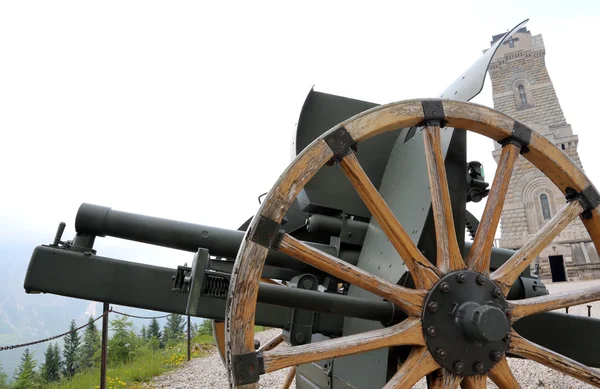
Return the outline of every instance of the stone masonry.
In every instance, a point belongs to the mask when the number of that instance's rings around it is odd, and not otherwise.
[[[490,66],[489,72],[492,83],[494,108],[524,122],[533,129],[547,137],[569,156],[582,169],[577,149],[579,139],[566,120],[545,64],[545,48],[541,34],[533,36],[526,28],[521,28],[499,48]],[[501,215],[501,235],[499,247],[517,249],[521,247],[543,227],[566,203],[564,195],[543,173],[522,157],[519,157],[511,178],[506,200]],[[581,220],[577,219],[568,226],[540,255],[532,264],[532,272],[539,274],[544,281],[570,281],[600,278],[600,258]],[[495,142],[493,156],[497,164],[501,151],[501,146]],[[500,34],[492,37],[491,46],[504,35]]]

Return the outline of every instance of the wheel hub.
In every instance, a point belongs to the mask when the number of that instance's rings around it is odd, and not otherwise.
[[[439,364],[449,370],[464,376],[468,376],[487,373],[503,357],[508,345],[510,326],[510,313],[507,302],[499,288],[489,279],[474,271],[462,270],[447,274],[432,288],[427,297],[422,317],[424,335],[427,347]]]

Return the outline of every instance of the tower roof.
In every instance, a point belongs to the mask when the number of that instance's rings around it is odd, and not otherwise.
[[[492,36],[492,41],[490,42],[490,46],[493,46],[495,42],[496,42],[503,37],[506,33],[507,32],[495,35]],[[514,32],[517,33],[526,33],[531,35],[531,32],[525,27],[523,27],[518,30]]]

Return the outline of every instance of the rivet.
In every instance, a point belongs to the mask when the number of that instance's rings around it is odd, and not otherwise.
[[[244,377],[242,375],[238,375],[236,379],[238,384],[242,384],[244,381]]]
[[[248,367],[248,371],[251,373],[253,373],[255,368],[254,367],[253,363],[252,365],[251,363]]]
[[[241,362],[241,358],[239,356],[235,356],[233,360],[234,364],[239,364]]]
[[[466,275],[463,273],[461,273],[457,275],[457,279],[459,283],[463,283],[466,282]]]
[[[446,282],[442,282],[440,286],[440,290],[445,293],[450,291],[450,287],[448,283]]]
[[[481,374],[485,371],[485,367],[483,363],[479,362],[476,362],[473,367],[476,372],[480,374]]]
[[[424,104],[425,107],[428,107],[429,105],[428,101],[427,103],[426,101]]]
[[[445,359],[447,356],[447,352],[446,350],[442,348],[437,348],[435,352],[437,357],[440,359]]]
[[[432,111],[432,115],[435,116],[436,115],[436,111]]]
[[[462,372],[464,369],[464,363],[461,361],[455,361],[453,365],[454,370],[458,373],[462,373]]]
[[[502,296],[502,292],[501,289],[497,288],[493,290],[493,296],[497,298],[501,297]]]
[[[483,285],[485,282],[485,278],[483,276],[479,275],[476,279],[476,283],[479,285]]]
[[[492,360],[496,362],[498,362],[502,360],[503,354],[499,351],[493,351],[490,355]]]
[[[427,334],[430,336],[435,337],[436,335],[436,330],[434,326],[429,326],[427,329]]]
[[[505,314],[507,318],[510,318],[512,315],[512,313],[510,309],[505,309]]]
[[[438,308],[438,303],[433,301],[428,304],[428,309],[432,312],[437,312]]]
[[[504,339],[505,342],[510,342],[511,338],[511,335],[509,334],[507,334]]]
[[[298,344],[303,344],[305,341],[305,335],[302,333],[297,333],[295,337],[296,340]]]

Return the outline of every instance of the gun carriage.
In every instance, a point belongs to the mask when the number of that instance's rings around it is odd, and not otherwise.
[[[600,387],[600,351],[588,344],[598,344],[600,321],[550,311],[600,299],[600,288],[550,295],[539,278],[530,272],[529,265],[544,247],[570,222],[579,216],[597,248],[600,243],[600,195],[585,175],[561,150],[526,125],[496,110],[467,102],[480,92],[493,54],[511,30],[436,99],[416,99],[381,105],[310,90],[298,120],[293,160],[264,197],[257,212],[235,231],[119,211],[96,205],[82,203],[75,221],[76,237],[63,243],[63,223],[52,244],[35,247],[23,286],[28,293],[46,293],[213,319],[217,344],[229,371],[231,387],[258,388],[261,374],[295,366],[297,388],[408,388],[425,376],[431,388],[484,388],[487,375],[501,388],[519,387],[507,364],[507,357],[528,358]],[[518,252],[494,247],[493,242],[513,167],[521,155],[542,171],[565,195],[565,206]],[[194,253],[192,265],[167,268],[102,257],[94,249],[95,237],[115,237]],[[466,131],[478,133],[502,144],[502,152],[492,186],[485,182],[481,165],[466,158]],[[253,329],[255,324],[282,328],[282,338],[257,349]],[[480,222],[465,209],[468,201],[479,201],[488,199]],[[292,347],[272,348],[281,339]],[[467,229],[473,240],[464,237]]]

